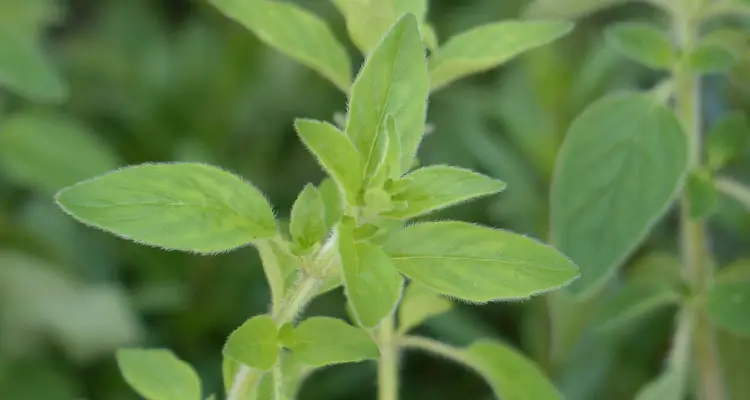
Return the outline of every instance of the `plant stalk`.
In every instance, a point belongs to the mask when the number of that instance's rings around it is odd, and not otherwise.
[[[711,283],[712,271],[709,256],[705,221],[693,219],[690,214],[690,200],[686,191],[682,195],[680,218],[681,253],[684,277],[690,286],[693,294],[699,299],[705,299]],[[708,400],[725,400],[720,364],[716,347],[713,328],[707,317],[705,303],[699,301],[694,309],[693,360],[699,375],[699,399]],[[701,120],[699,76],[679,66],[675,73],[675,110],[686,132],[689,146],[689,171],[694,171],[702,167],[702,155]],[[676,35],[683,52],[687,53],[693,49],[697,40],[699,26],[696,16],[688,9],[675,15],[675,25]]]
[[[438,355],[462,365],[468,365],[465,361],[464,356],[460,350],[454,347],[432,339],[418,336],[404,336],[399,340],[399,344],[404,347],[418,349]]]
[[[395,340],[396,336],[395,331],[395,320],[393,316],[389,316],[382,321],[377,333],[377,339],[380,352],[378,367],[379,400],[398,400],[398,344]]]

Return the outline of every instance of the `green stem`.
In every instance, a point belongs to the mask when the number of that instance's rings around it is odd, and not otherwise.
[[[460,364],[470,366],[466,362],[463,354],[461,350],[457,348],[432,339],[418,336],[405,336],[399,339],[399,345],[408,348],[418,349],[433,353]]]
[[[391,316],[386,318],[382,321],[377,333],[377,339],[380,351],[380,356],[378,366],[379,400],[398,400],[398,344],[395,340],[395,319]]]
[[[729,178],[723,177],[717,177],[715,180],[716,186],[719,191],[733,198],[750,211],[750,188],[749,188],[741,183]]]
[[[274,366],[272,371],[273,377],[273,381],[274,391],[273,400],[286,400],[284,393],[283,383],[282,362],[281,356]]]
[[[705,222],[690,217],[690,199],[685,191],[681,203],[681,252],[685,278],[697,298],[704,299],[710,286],[713,272],[710,266]],[[720,364],[714,338],[713,328],[706,316],[704,303],[693,308],[694,316],[693,340],[694,362],[699,374],[699,398],[705,400],[721,400],[725,398],[722,381]],[[691,171],[701,168],[702,160],[701,120],[700,105],[699,76],[679,66],[675,73],[676,91],[675,108],[687,134],[689,146],[689,167]],[[687,10],[675,15],[675,31],[683,52],[687,53],[694,48],[698,34],[698,21],[692,10]]]

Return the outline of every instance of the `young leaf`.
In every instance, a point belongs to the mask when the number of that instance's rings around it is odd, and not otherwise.
[[[720,270],[716,277],[715,283],[709,294],[707,304],[709,315],[714,323],[719,327],[733,334],[743,336],[750,336],[750,290],[750,262],[737,262]]]
[[[346,128],[346,132],[361,155],[364,165],[368,165],[375,155],[377,136],[386,123],[386,115],[392,115],[399,130],[401,156],[399,173],[404,173],[410,168],[424,131],[427,99],[429,87],[424,45],[421,41],[416,17],[412,14],[406,14],[393,25],[377,47],[367,59],[352,87]]]
[[[564,286],[579,276],[577,267],[553,248],[526,237],[506,231],[455,221],[421,223],[409,226],[392,234],[385,246],[395,265],[404,275],[440,293],[474,302],[524,298]]]
[[[108,231],[121,237],[161,248],[202,253],[212,253],[234,249],[258,239],[274,237],[276,233],[274,214],[262,194],[253,186],[234,175],[213,166],[190,163],[160,163],[139,165],[121,169],[68,187],[57,193],[56,200],[65,211],[85,224]]]
[[[202,396],[200,379],[191,366],[178,358],[171,351],[158,349],[141,349],[132,348],[117,350],[116,355],[118,366],[126,382],[140,395],[149,400],[200,400]]]
[[[706,74],[722,73],[728,71],[737,60],[734,54],[728,49],[720,45],[712,43],[699,44],[688,56],[686,61],[688,68],[697,73]]]
[[[572,122],[558,156],[551,191],[551,224],[553,241],[561,252],[572,258],[581,269],[581,278],[571,285],[570,289],[580,296],[585,296],[601,287],[642,240],[671,205],[682,187],[687,168],[687,142],[679,123],[669,109],[647,94],[631,93],[619,93],[602,98],[590,106]]]
[[[345,47],[336,39],[328,25],[320,18],[300,7],[291,3],[265,0],[209,0],[215,7],[229,18],[238,22],[257,35],[260,40],[284,53],[299,62],[313,69],[329,80],[346,93],[351,83],[351,63]]]
[[[283,299],[288,289],[293,285],[297,278],[299,269],[299,260],[283,249],[278,243],[273,240],[260,240],[255,243],[255,247],[258,249],[265,275],[270,287],[272,299],[272,303],[274,307],[280,307],[283,303]]]
[[[51,62],[29,35],[14,30],[4,25],[5,20],[0,25],[0,87],[4,86],[34,101],[49,102],[59,102],[66,98],[69,90],[67,85],[52,67]]]
[[[541,400],[563,400],[562,396],[538,366],[518,351],[498,342],[486,340],[481,340],[472,344],[465,352],[467,363],[477,370],[488,382],[497,398],[505,400],[524,400],[528,399]]]
[[[715,182],[711,174],[706,171],[696,171],[689,174],[687,182],[686,189],[689,200],[691,218],[696,219],[703,219],[709,217],[715,210],[718,198],[718,194]]]
[[[359,362],[368,359],[378,358],[379,354],[377,346],[366,331],[352,326],[339,319],[328,317],[312,317],[300,323],[294,333],[296,341],[295,346],[291,348],[294,355],[299,361],[314,367],[344,363]]]
[[[223,350],[224,357],[229,357],[245,365],[263,370],[270,370],[276,362],[279,352],[279,347],[277,338],[278,332],[276,322],[269,315],[260,315],[251,318],[230,334]]]
[[[340,220],[343,215],[343,203],[340,191],[334,182],[334,181],[329,178],[325,178],[319,185],[318,190],[324,205],[325,211],[325,219],[327,230],[332,230],[335,224]]]
[[[410,282],[406,288],[401,302],[399,308],[399,332],[404,333],[420,325],[428,319],[447,312],[452,309],[453,303],[449,300],[440,296],[435,292],[427,287],[416,282]]]
[[[635,321],[666,306],[677,304],[682,297],[668,285],[640,283],[629,283],[603,305],[598,311],[593,323],[599,330],[615,330],[630,325]]]
[[[315,187],[311,184],[307,184],[299,195],[293,206],[291,213],[290,232],[294,240],[299,244],[306,248],[324,239],[326,232],[325,209],[320,195]]]
[[[707,163],[709,168],[714,171],[721,169],[729,163],[744,154],[750,144],[750,123],[744,113],[740,112],[731,112],[715,123],[708,134],[707,139]]]
[[[610,44],[624,55],[633,60],[653,69],[669,69],[673,67],[677,60],[677,52],[673,45],[663,32],[656,27],[646,23],[634,22],[626,22],[617,24],[607,29],[605,33],[605,37]]]
[[[504,21],[474,28],[459,34],[449,39],[444,46],[439,48],[430,59],[430,82],[432,92],[437,91],[454,81],[475,73],[483,72],[498,66],[525,52],[542,46],[554,41],[570,32],[573,28],[573,24],[569,22],[525,21]]]
[[[377,326],[381,320],[391,314],[399,301],[403,284],[403,279],[390,260],[380,247],[366,242],[355,243],[350,229],[340,229],[339,234],[339,250],[344,280],[345,293],[357,321],[363,326],[369,328]]]
[[[383,134],[387,135],[387,147],[385,155],[367,184],[371,188],[381,188],[390,179],[394,180],[399,178],[401,174],[400,162],[401,158],[401,149],[400,136],[393,115],[386,115],[385,131]]]
[[[393,201],[405,201],[407,205],[405,209],[390,211],[386,216],[403,219],[409,219],[467,201],[474,198],[491,195],[501,191],[506,187],[505,183],[467,169],[441,165],[420,168],[404,176],[411,181],[406,189],[394,197]]]
[[[298,134],[307,147],[316,157],[320,164],[345,194],[350,204],[356,204],[362,182],[362,162],[357,150],[347,136],[329,123],[304,119],[299,119],[294,123]]]
[[[28,111],[12,115],[1,121],[0,130],[0,168],[5,176],[17,183],[29,186],[46,194],[52,194],[64,187],[85,179],[91,178],[116,168],[120,163],[115,154],[90,131],[74,120],[53,112]]]

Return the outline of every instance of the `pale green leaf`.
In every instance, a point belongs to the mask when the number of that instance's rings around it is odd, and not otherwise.
[[[0,20],[0,87],[4,86],[34,101],[57,102],[64,100],[68,95],[69,88],[54,68],[51,61],[42,50],[39,45],[35,42],[36,38],[25,32],[19,32],[4,25]]]
[[[132,349],[119,349],[116,354],[117,363],[124,378],[133,389],[148,400],[200,400],[202,396],[200,379],[191,366],[178,358],[170,350],[154,349]]]
[[[551,190],[551,222],[553,242],[560,251],[570,257],[581,269],[581,278],[569,287],[576,295],[585,296],[602,287],[666,212],[683,186],[687,168],[687,146],[686,137],[671,110],[647,94],[631,93],[619,93],[604,97],[590,106],[573,121],[559,152]]]
[[[424,131],[426,112],[426,104],[429,88],[425,49],[421,41],[417,20],[413,14],[406,14],[390,29],[378,46],[367,59],[352,87],[349,104],[349,112],[347,117],[346,132],[361,155],[364,165],[368,165],[375,155],[377,135],[386,123],[386,118],[389,114],[393,116],[400,135],[400,148],[401,152],[400,173],[406,172],[411,166]]]
[[[609,28],[605,32],[605,36],[608,42],[625,56],[648,67],[655,69],[671,69],[677,61],[677,52],[667,36],[661,30],[656,27],[646,23],[636,22],[626,22],[617,24]]]
[[[490,385],[496,397],[503,400],[563,400],[562,395],[545,375],[539,366],[518,351],[506,345],[497,342],[486,340],[481,340],[472,344],[465,352],[466,361],[482,375]]]
[[[416,223],[394,233],[385,245],[385,250],[391,257],[396,267],[406,276],[442,294],[474,302],[485,302],[495,300],[518,299],[560,288],[574,280],[578,275],[578,268],[564,256],[551,247],[524,236],[505,231],[458,221]]]
[[[341,193],[333,180],[329,178],[325,178],[318,187],[318,190],[324,205],[325,211],[325,218],[327,230],[331,230],[341,218],[343,214],[343,201]]]
[[[284,297],[291,286],[297,281],[299,268],[299,259],[291,254],[283,248],[281,244],[273,240],[259,240],[254,243],[255,247],[258,249],[265,275],[271,291],[272,303],[274,307],[281,307]]]
[[[706,74],[711,74],[727,72],[738,59],[731,50],[718,44],[710,43],[702,43],[691,52],[687,56],[686,64],[689,69],[697,73]]]
[[[409,181],[408,185],[405,190],[393,197],[394,201],[406,201],[406,208],[387,213],[389,217],[408,219],[423,215],[477,198],[494,194],[501,192],[507,186],[504,182],[491,178],[468,169],[442,165],[434,165],[415,170],[405,176]]]
[[[404,295],[399,307],[399,332],[404,333],[420,325],[425,321],[433,317],[450,311],[454,304],[449,300],[442,297],[436,292],[423,285],[416,282],[410,282],[404,291]]]
[[[687,180],[686,191],[689,199],[690,213],[691,218],[696,219],[704,219],[710,216],[715,210],[718,198],[718,192],[713,177],[708,171],[701,170],[690,173]]]
[[[340,229],[339,234],[339,250],[344,281],[345,293],[356,319],[362,326],[370,328],[377,326],[384,317],[390,316],[400,299],[403,283],[403,279],[388,257],[380,247],[367,242],[356,243],[350,229]]]
[[[635,398],[637,400],[684,400],[684,377],[682,372],[678,369],[667,369],[667,370],[645,386],[638,392]]]
[[[297,133],[307,147],[316,157],[319,163],[334,181],[342,192],[346,193],[346,197],[350,204],[356,204],[362,184],[362,163],[361,158],[353,144],[345,134],[329,123],[304,119],[298,119],[295,123]]]
[[[615,330],[628,326],[638,320],[662,308],[679,303],[681,296],[668,285],[649,283],[639,283],[629,283],[599,308],[593,322],[597,329],[604,330]]]
[[[280,51],[299,62],[313,69],[332,82],[342,91],[347,92],[352,80],[351,62],[345,48],[336,38],[328,25],[323,20],[297,5],[286,2],[263,0],[209,0],[213,5],[228,17],[238,22],[251,31],[264,43]]]
[[[292,208],[290,226],[290,232],[295,241],[305,247],[308,247],[323,240],[327,231],[325,217],[325,209],[320,195],[314,185],[308,183],[300,193]]]
[[[401,150],[400,135],[393,116],[389,114],[386,118],[386,122],[384,126],[384,131],[379,135],[387,135],[387,147],[386,152],[376,171],[374,171],[372,178],[368,181],[368,186],[374,188],[380,188],[390,179],[398,179],[401,175],[400,161],[401,159]]]
[[[52,194],[64,187],[85,179],[91,178],[116,168],[120,162],[113,152],[99,138],[78,122],[66,116],[52,112],[28,111],[9,116],[0,122],[0,168],[3,174],[13,181],[41,191],[47,194]]]
[[[423,40],[428,49],[434,52],[439,48],[439,40],[436,32],[433,26],[427,22],[422,25],[421,31]]]
[[[312,317],[301,322],[295,330],[295,346],[291,348],[294,356],[301,362],[314,367],[344,363],[358,362],[379,357],[379,352],[377,346],[366,331],[352,326],[341,320],[329,317]]]
[[[430,85],[433,92],[444,87],[452,82],[472,74],[483,72],[496,67],[527,51],[540,47],[554,41],[570,32],[573,28],[573,23],[558,21],[503,21],[473,28],[469,30],[458,34],[450,39],[434,53],[430,60]]]
[[[223,356],[231,358],[245,365],[262,370],[270,370],[276,362],[279,354],[279,347],[277,338],[278,332],[276,322],[269,315],[260,315],[251,318],[231,333],[223,349]]]
[[[735,335],[749,337],[750,333],[750,263],[742,259],[721,269],[717,275],[708,297],[707,306],[710,318],[720,328]]]
[[[273,237],[276,233],[274,214],[263,196],[255,187],[232,174],[210,165],[187,163],[158,163],[140,165],[124,168],[65,188],[56,195],[57,202],[64,210],[85,224],[105,230],[116,235],[148,245],[169,249],[205,253],[212,253],[234,249],[258,239]]]
[[[750,123],[747,118],[742,112],[734,111],[724,116],[713,124],[707,136],[707,161],[708,167],[715,171],[723,167],[742,156],[747,150],[750,143]]]

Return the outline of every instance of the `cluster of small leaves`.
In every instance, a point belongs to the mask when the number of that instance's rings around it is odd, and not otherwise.
[[[553,40],[571,30],[570,22],[503,22],[480,27],[452,39],[441,48],[424,22],[425,2],[394,1],[388,14],[374,13],[363,2],[336,1],[346,18],[352,38],[366,55],[365,64],[351,84],[348,57],[324,23],[310,13],[290,4],[260,0],[213,0],[215,6],[256,33],[260,39],[313,68],[348,93],[348,112],[343,129],[324,121],[298,119],[294,124],[299,137],[329,176],[318,185],[306,184],[292,207],[288,229],[283,229],[260,190],[232,173],[210,165],[191,163],[159,163],[130,166],[74,184],[56,193],[57,203],[70,215],[85,224],[149,246],[211,255],[251,244],[259,250],[272,294],[272,312],[251,318],[230,335],[224,349],[224,376],[228,399],[294,396],[299,381],[312,369],[327,365],[378,359],[381,347],[375,335],[382,321],[398,314],[398,338],[428,318],[450,310],[452,299],[478,303],[525,298],[565,286],[578,277],[578,267],[556,249],[519,234],[459,221],[406,223],[411,220],[466,201],[503,191],[505,183],[467,169],[442,165],[415,168],[417,150],[424,134],[428,93],[463,76],[495,66],[522,52]],[[189,366],[166,350],[122,349],[117,357],[126,380],[146,399],[202,399],[201,383]],[[543,393],[543,398],[559,398],[559,394],[533,363],[502,344],[486,341],[472,345],[460,359],[490,381],[495,393],[505,399],[527,398],[530,394]],[[326,317],[296,319],[310,298],[343,285],[352,322]],[[424,56],[426,45],[434,51],[429,60]]]

